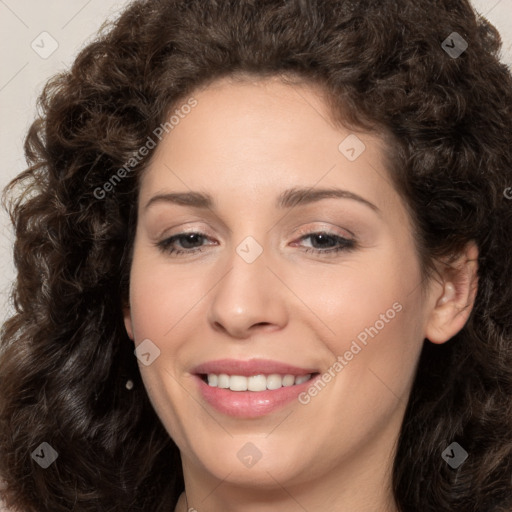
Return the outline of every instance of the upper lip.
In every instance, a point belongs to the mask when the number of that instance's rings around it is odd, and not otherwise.
[[[285,375],[287,374],[296,376],[317,373],[316,369],[299,367],[277,361],[262,359],[241,360],[233,359],[220,359],[203,363],[193,368],[190,373],[199,374],[222,374],[246,376],[277,374]]]

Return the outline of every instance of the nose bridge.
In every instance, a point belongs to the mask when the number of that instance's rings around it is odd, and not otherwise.
[[[209,320],[213,326],[217,328],[222,327],[233,336],[244,337],[248,334],[248,330],[255,325],[270,324],[282,325],[285,319],[282,293],[277,289],[280,285],[273,274],[268,270],[269,250],[263,247],[263,241],[259,242],[255,237],[249,235],[241,240],[227,259],[229,270],[220,281],[214,291],[209,313]]]

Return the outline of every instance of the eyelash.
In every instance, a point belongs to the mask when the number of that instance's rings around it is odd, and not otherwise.
[[[322,249],[307,248],[303,249],[306,253],[310,252],[321,255],[337,253],[344,251],[348,252],[353,250],[356,248],[356,244],[355,240],[345,238],[335,234],[323,231],[318,231],[302,235],[299,241],[321,235],[334,240],[338,242],[339,246],[334,248]],[[187,236],[194,235],[199,236],[201,240],[209,238],[204,234],[200,232],[188,232],[174,235],[155,244],[163,253],[175,256],[182,254],[191,254],[202,251],[201,247],[190,249],[176,249],[171,246],[175,241],[186,238]]]

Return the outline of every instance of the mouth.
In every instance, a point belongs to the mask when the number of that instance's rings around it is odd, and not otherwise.
[[[206,362],[194,368],[190,373],[196,378],[199,395],[205,403],[227,416],[247,419],[265,416],[297,400],[300,393],[306,390],[320,376],[320,372],[314,368],[304,368],[270,360],[254,359],[249,361],[228,359]]]
[[[317,372],[302,375],[282,374],[260,374],[248,376],[240,375],[229,375],[225,373],[215,374],[217,373],[199,374],[200,379],[211,387],[223,389],[229,389],[230,391],[241,392],[245,391],[256,392],[260,392],[268,390],[276,390],[285,387],[289,387],[299,385],[309,381],[319,373]]]

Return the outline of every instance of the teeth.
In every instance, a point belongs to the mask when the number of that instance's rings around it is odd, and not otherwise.
[[[229,388],[230,384],[230,378],[228,375],[224,374],[220,374],[218,377],[218,382],[217,386],[220,388]],[[209,384],[213,386],[213,384],[210,384],[210,381]]]
[[[229,379],[229,389],[233,391],[247,391],[248,381],[247,377],[241,376],[231,376]]]
[[[292,375],[285,375],[282,379],[282,386],[285,387],[294,385],[295,383],[299,383],[301,382],[296,382],[296,378]]]
[[[267,376],[261,374],[247,377],[245,376],[234,375],[230,376],[226,374],[207,374],[208,385],[212,387],[217,387],[234,391],[256,391],[275,390],[284,387],[301,384],[311,379],[311,374],[296,376],[289,374],[283,375],[275,374],[271,374]]]
[[[265,376],[263,375],[255,375],[257,376],[252,376],[247,378],[243,377],[239,377],[241,378],[245,378],[247,382],[247,390],[252,391],[258,391],[265,390],[267,387],[267,380]]]
[[[304,376],[300,376],[295,379],[295,384],[301,384],[305,382],[310,379],[311,375],[306,375]]]

